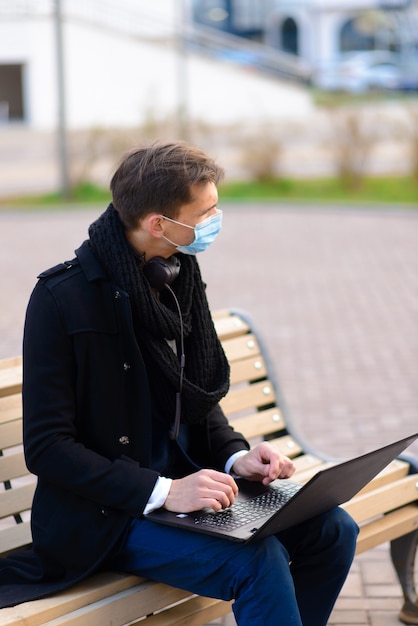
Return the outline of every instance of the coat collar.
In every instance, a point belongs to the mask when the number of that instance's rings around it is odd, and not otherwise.
[[[88,281],[90,282],[98,280],[108,280],[108,276],[97,258],[94,254],[89,240],[86,240],[75,252],[81,267]]]

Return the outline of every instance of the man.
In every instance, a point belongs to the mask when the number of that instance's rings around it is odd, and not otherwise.
[[[293,475],[293,463],[264,442],[251,449],[247,441],[230,427],[218,404],[229,388],[229,367],[213,326],[195,254],[210,245],[220,231],[222,214],[218,207],[217,185],[224,173],[221,168],[200,150],[181,143],[157,143],[134,151],[123,159],[111,181],[113,202],[89,229],[89,238],[76,252],[76,259],[42,273],[28,304],[24,341],[24,442],[28,468],[39,477],[32,511],[33,555],[32,569],[26,563],[26,576],[30,582],[66,586],[99,569],[121,570],[156,579],[203,595],[235,600],[234,613],[239,626],[324,626],[352,562],[358,528],[341,508],[272,537],[245,545],[155,524],[146,515],[160,506],[179,513],[209,507],[217,511],[232,505],[238,492],[233,475],[267,483]]]

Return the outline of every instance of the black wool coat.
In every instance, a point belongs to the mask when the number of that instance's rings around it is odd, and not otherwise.
[[[25,453],[28,469],[39,477],[32,508],[32,550],[0,560],[1,606],[6,606],[64,588],[106,566],[106,561],[123,544],[132,517],[140,517],[152,492],[159,474],[150,468],[151,432],[151,406],[146,368],[134,334],[128,293],[110,281],[86,241],[77,251],[75,260],[42,273],[30,299],[25,322],[23,400]],[[194,462],[201,467],[211,467],[223,471],[226,460],[238,450],[249,449],[246,440],[232,429],[218,405],[204,423],[189,426],[190,450]]]

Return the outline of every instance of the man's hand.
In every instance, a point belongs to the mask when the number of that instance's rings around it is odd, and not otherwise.
[[[235,462],[232,469],[233,473],[247,479],[261,482],[266,485],[278,478],[288,478],[295,472],[295,467],[292,461],[287,457],[277,452],[268,442],[263,442],[254,447],[246,454],[238,458]]]
[[[175,512],[182,512],[186,513],[207,507],[217,511],[228,507],[232,505],[238,492],[237,486],[234,480],[230,475],[210,469],[204,469],[180,479],[173,480],[170,490],[164,505],[167,510]]]

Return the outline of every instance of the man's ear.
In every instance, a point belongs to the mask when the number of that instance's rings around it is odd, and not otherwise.
[[[161,215],[155,214],[151,214],[145,218],[145,225],[146,229],[151,236],[157,238],[161,238],[164,234],[164,220]]]

